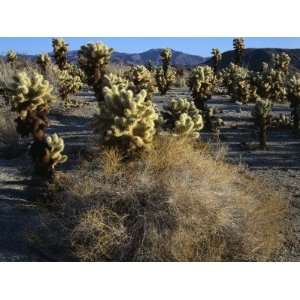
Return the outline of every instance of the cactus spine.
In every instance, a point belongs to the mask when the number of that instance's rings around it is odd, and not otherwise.
[[[69,45],[61,38],[54,38],[52,41],[53,50],[54,54],[55,61],[58,66],[60,70],[64,70],[67,63],[67,57],[68,47]]]
[[[16,52],[12,51],[14,50],[9,50],[6,55],[6,59],[8,63],[13,64],[14,64],[17,59],[17,55]]]
[[[222,59],[222,55],[220,51],[221,50],[217,48],[213,48],[211,53],[212,55],[212,65],[215,75],[217,74],[219,65]]]
[[[271,122],[271,117],[270,113],[272,108],[272,103],[271,101],[267,99],[263,100],[264,99],[258,99],[252,111],[252,115],[254,118],[255,125],[259,127],[259,138],[260,148],[262,149],[266,149],[267,145],[266,143],[267,139],[267,128],[270,126]]]
[[[152,101],[146,101],[147,93],[144,89],[136,95],[130,90],[114,84],[112,87],[104,87],[104,101],[100,103],[100,113],[97,126],[97,131],[100,135],[101,143],[118,147],[126,153],[131,154],[139,150],[147,149],[151,148],[153,138],[156,132],[155,126],[155,122],[159,118]]]
[[[175,80],[175,73],[172,69],[170,65],[171,64],[172,54],[171,49],[167,48],[162,50],[160,54],[162,65],[162,67],[157,68],[155,75],[156,83],[161,95],[165,95],[168,91]]]
[[[192,70],[188,81],[188,85],[191,91],[193,99],[197,108],[201,110],[204,110],[206,101],[211,98],[213,91],[215,78],[214,75],[212,68],[208,66],[199,66],[197,67],[196,67]]]
[[[95,93],[96,99],[100,102],[104,101],[104,97],[103,90],[104,87],[103,82],[104,75],[106,74],[106,68],[110,60],[113,49],[108,47],[104,43],[99,43],[91,44],[92,43],[82,46],[78,53],[79,57],[79,64],[81,68],[84,72],[86,76],[87,82],[89,85],[93,87]]]
[[[242,64],[242,58],[244,53],[245,47],[245,43],[243,38],[237,38],[233,39],[233,45],[235,57],[235,61],[234,61],[236,65],[241,66]]]

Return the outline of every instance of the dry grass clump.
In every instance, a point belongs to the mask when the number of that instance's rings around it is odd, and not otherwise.
[[[153,151],[141,155],[138,159],[125,162],[116,149],[106,149],[100,158],[85,164],[80,169],[64,179],[64,183],[54,195],[52,214],[64,233],[63,240],[71,250],[74,258],[85,261],[262,261],[278,258],[283,247],[286,224],[285,219],[288,207],[277,194],[259,182],[242,174],[239,168],[227,164],[212,157],[204,146],[195,144],[188,139],[168,136],[161,136],[156,139]]]

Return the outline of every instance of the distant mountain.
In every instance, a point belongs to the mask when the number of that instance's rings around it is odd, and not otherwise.
[[[112,63],[131,64],[144,64],[151,60],[154,65],[160,64],[160,53],[161,49],[151,49],[141,53],[137,53],[131,54],[119,52],[113,52],[112,57]],[[172,65],[193,66],[198,65],[204,63],[207,59],[207,58],[200,56],[188,54],[181,52],[172,50]],[[77,61],[77,51],[69,51],[69,60],[73,62]]]
[[[290,68],[292,71],[296,71],[300,72],[300,49],[291,49],[269,48],[249,48],[245,50],[243,58],[243,65],[251,70],[257,71],[260,69],[262,62],[270,63],[272,58],[272,54],[280,53],[285,52],[291,57],[291,61]],[[229,63],[234,61],[234,51],[227,51],[222,54],[222,60],[220,64],[220,68],[228,67]],[[210,58],[206,63],[210,65],[212,63]]]

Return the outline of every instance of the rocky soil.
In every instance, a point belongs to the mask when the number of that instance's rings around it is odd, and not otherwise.
[[[289,128],[270,130],[268,138],[269,149],[264,151],[260,150],[253,150],[257,142],[256,134],[251,119],[251,105],[242,105],[226,97],[216,96],[209,101],[209,105],[217,107],[225,123],[218,138],[207,132],[202,132],[202,140],[209,141],[213,145],[225,147],[226,151],[226,158],[229,162],[243,165],[247,172],[255,176],[259,176],[267,183],[273,186],[275,190],[280,190],[291,204],[291,219],[298,239],[300,242],[300,136],[296,134]],[[24,151],[18,156],[8,159],[0,154],[0,261],[47,261],[51,259],[31,247],[30,234],[39,226],[39,218],[36,206],[27,195],[24,189],[28,180],[30,180],[31,167],[30,160]],[[66,151],[69,156],[69,161],[60,169],[69,170],[76,166],[76,161],[80,153],[93,138],[91,123],[94,115],[98,110],[91,93],[85,93],[78,96],[79,100],[88,104],[81,107],[64,110],[60,106],[55,107],[50,116],[51,123],[49,129],[49,133],[56,132],[64,138],[66,145]],[[156,103],[160,106],[170,98],[178,96],[188,96],[188,90],[173,89],[166,97],[155,96]],[[300,250],[294,247],[285,259],[291,261],[300,261]],[[277,104],[273,110],[275,114],[288,113],[289,109],[287,104]],[[26,150],[26,141],[23,146]]]

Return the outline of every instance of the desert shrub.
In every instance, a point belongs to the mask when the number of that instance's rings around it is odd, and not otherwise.
[[[251,100],[256,92],[255,87],[250,83],[250,79],[251,75],[248,69],[239,66],[232,63],[230,63],[228,67],[222,70],[221,77],[223,84],[227,89],[229,94],[233,99],[246,103]]]
[[[47,69],[51,64],[52,63],[51,60],[50,56],[46,53],[45,53],[38,55],[36,62],[39,66],[41,70],[41,72],[45,75],[47,71]]]
[[[206,101],[211,98],[213,92],[214,84],[214,74],[212,69],[208,66],[199,66],[197,67],[196,67],[192,70],[188,81],[188,85],[192,94],[193,99],[197,108],[201,110],[204,110]]]
[[[168,104],[164,106],[164,113],[163,115],[166,121],[165,126],[176,134],[179,135],[194,137],[196,138],[199,137],[199,132],[204,126],[203,118],[200,112],[196,107],[193,101],[191,101],[185,98],[181,98],[179,99],[172,99]]]
[[[242,64],[242,58],[244,53],[245,47],[245,43],[243,38],[236,38],[234,39],[233,40],[233,44],[235,59],[234,63],[239,66],[243,65]]]
[[[161,95],[165,95],[167,93],[171,86],[175,81],[176,80],[175,73],[171,66],[172,53],[171,49],[167,48],[162,50],[160,54],[162,65],[162,67],[157,68],[155,74],[155,78],[158,89]]]
[[[154,140],[153,149],[150,153],[144,152],[140,158],[129,162],[124,162],[120,153],[115,149],[105,150],[98,159],[73,173],[69,173],[49,203],[55,207],[48,212],[46,220],[52,219],[51,223],[53,227],[46,225],[50,233],[41,235],[50,243],[49,237],[54,236],[54,245],[63,245],[70,253],[71,260],[96,261],[262,261],[275,259],[281,252],[285,238],[287,205],[276,192],[257,180],[242,173],[238,167],[226,164],[212,157],[203,146],[195,144],[188,139],[169,136],[159,136]],[[55,249],[55,253],[60,253],[59,249]]]
[[[212,55],[212,67],[214,71],[215,76],[216,75],[218,71],[219,65],[222,59],[222,54],[218,48],[213,48],[211,53]]]
[[[53,39],[52,40],[52,44],[54,56],[55,61],[60,70],[64,70],[65,67],[67,63],[67,57],[68,47],[69,45],[61,38],[55,38]]]
[[[143,89],[147,91],[147,100],[152,100],[152,96],[154,91],[154,85],[152,75],[148,69],[142,65],[136,65],[138,66],[133,66],[130,70],[127,76],[127,77],[129,81],[130,82],[129,87],[134,93],[135,94],[139,93]]]
[[[100,102],[104,100],[103,89],[104,88],[103,81],[104,76],[106,73],[106,69],[108,64],[110,60],[113,49],[108,47],[102,43],[98,43],[92,44],[90,43],[81,47],[78,53],[78,59],[80,67],[84,72],[86,77],[87,82],[94,90],[96,97],[96,99]]]
[[[271,117],[270,113],[272,108],[272,102],[269,100],[258,99],[252,111],[252,117],[253,115],[255,125],[259,128],[259,136],[260,148],[264,150],[267,146],[266,142],[267,140],[267,130],[268,128],[271,124]]]
[[[119,85],[113,85],[111,88],[107,87],[104,88],[104,101],[100,103],[100,113],[98,117],[97,127],[97,131],[99,134],[101,143],[118,147],[128,154],[142,149],[149,149],[151,146],[153,138],[156,132],[155,121],[159,118],[151,101],[146,101],[147,93],[144,89],[139,93],[135,95],[132,91]]]

